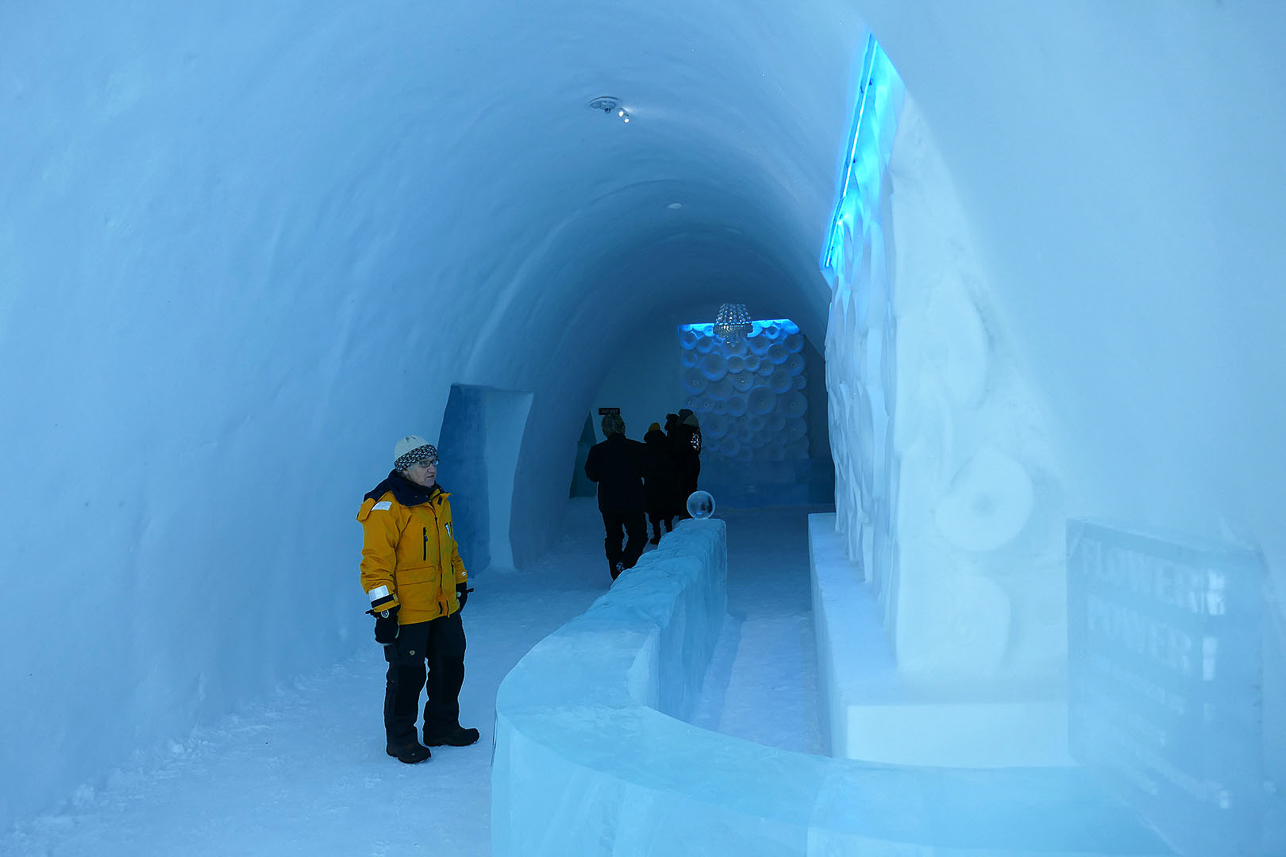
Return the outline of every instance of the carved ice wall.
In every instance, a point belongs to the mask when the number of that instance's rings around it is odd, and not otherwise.
[[[895,72],[881,53],[871,71],[848,190],[841,201],[823,270],[832,288],[826,350],[830,429],[835,466],[837,522],[849,555],[876,590],[901,673],[926,677],[1043,676],[1061,671],[1067,647],[1061,498],[1037,409],[1000,334],[945,166]]]
[[[686,407],[694,411],[700,424],[704,443],[702,459],[721,458],[736,461],[794,461],[808,458],[807,399],[804,392],[807,382],[803,352],[804,338],[797,325],[788,319],[754,321],[749,335],[733,345],[714,336],[713,324],[686,324],[678,326]]]

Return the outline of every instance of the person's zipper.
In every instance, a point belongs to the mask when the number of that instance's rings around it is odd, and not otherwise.
[[[427,545],[428,541],[427,532],[427,527],[422,527],[423,539],[423,546],[422,557],[423,561],[427,561]]]

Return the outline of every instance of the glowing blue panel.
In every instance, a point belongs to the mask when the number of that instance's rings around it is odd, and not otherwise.
[[[872,35],[867,41],[862,63],[857,96],[839,192],[839,200],[833,213],[821,264],[823,272],[833,270],[836,255],[842,244],[846,223],[849,233],[860,232],[854,226],[865,219],[878,197],[879,180],[888,159],[892,143],[898,100],[891,95],[901,91],[901,81],[893,67]]]

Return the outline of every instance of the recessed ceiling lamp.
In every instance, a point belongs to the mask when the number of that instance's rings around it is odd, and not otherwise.
[[[619,99],[611,96],[601,96],[594,99],[589,102],[589,108],[596,110],[600,110],[607,114],[611,114],[614,110],[618,117],[626,123],[630,122],[630,114],[624,108],[620,107]]]

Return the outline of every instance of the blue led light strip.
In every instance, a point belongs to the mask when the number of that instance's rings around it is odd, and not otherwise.
[[[864,53],[859,94],[846,167],[840,198],[833,213],[828,234],[826,251],[823,268],[827,269],[832,268],[837,226],[844,210],[844,203],[847,198],[857,152],[868,93],[873,82],[874,68],[879,48],[874,36],[869,35]]]

